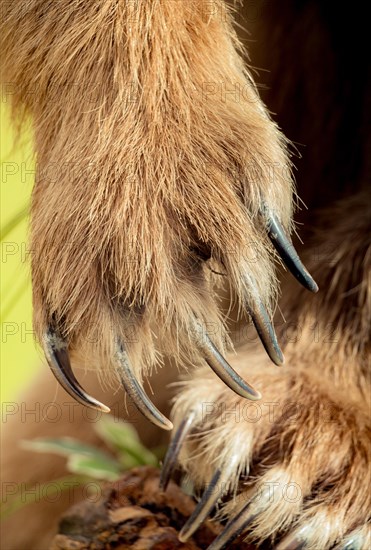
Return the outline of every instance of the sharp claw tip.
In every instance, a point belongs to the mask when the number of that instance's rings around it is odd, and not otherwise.
[[[258,401],[262,399],[262,395],[259,391],[255,390],[255,396],[250,396],[249,399],[254,401]]]
[[[296,279],[308,290],[314,293],[318,292],[318,286],[310,274],[301,261],[291,241],[284,228],[277,217],[270,211],[266,205],[263,205],[263,214],[265,215],[267,223],[268,235],[273,245],[277,251],[283,262]]]
[[[67,344],[57,331],[49,327],[43,336],[42,340],[45,356],[52,373],[65,391],[79,403],[82,405],[104,413],[109,413],[111,409],[93,397],[87,394],[76,379],[72,370],[68,352],[68,348]]]
[[[303,286],[309,291],[313,293],[317,293],[319,289],[319,286],[307,270],[305,270],[306,276],[302,282],[301,280]]]
[[[145,392],[143,388],[137,379],[133,371],[129,361],[128,355],[122,343],[118,341],[115,361],[116,359],[118,373],[121,379],[122,385],[138,410],[149,420],[155,425],[165,430],[169,431],[173,429],[173,424],[159,411],[157,409]]]
[[[317,293],[319,291],[319,287],[315,281],[313,281],[312,288],[310,289],[313,293]]]
[[[170,420],[166,419],[165,419],[162,427],[164,427],[162,428],[168,431],[171,431],[173,428],[173,424]]]
[[[178,535],[178,540],[182,543],[186,543],[190,535],[186,533],[182,533],[182,529]]]

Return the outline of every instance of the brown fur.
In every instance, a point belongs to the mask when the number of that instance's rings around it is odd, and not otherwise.
[[[213,378],[207,369],[203,369],[186,382],[176,401],[174,414],[176,425],[196,407],[198,412],[188,444],[184,446],[181,457],[182,464],[196,484],[201,487],[208,483],[217,468],[226,469],[232,460],[237,460],[233,473],[228,478],[229,492],[238,494],[237,499],[227,501],[221,512],[232,516],[251,500],[251,511],[258,514],[249,528],[251,539],[279,538],[284,533],[308,525],[309,529],[307,547],[312,550],[329,548],[354,529],[366,526],[370,505],[369,495],[371,450],[370,396],[371,386],[369,373],[371,304],[370,295],[371,249],[370,227],[371,209],[364,194],[339,204],[328,213],[335,219],[338,212],[345,216],[346,222],[338,215],[338,224],[333,224],[331,245],[320,231],[307,262],[321,287],[327,289],[326,297],[320,294],[306,302],[302,290],[292,291],[285,312],[291,307],[290,322],[292,333],[286,332],[287,343],[284,349],[286,360],[284,369],[273,368],[257,345],[237,348],[237,356],[230,358],[237,370],[264,394],[262,401],[252,404],[236,396]],[[299,493],[293,498],[284,498],[289,485]],[[362,548],[368,548],[370,533],[365,531]],[[252,500],[255,494],[260,495],[256,502]]]
[[[299,219],[319,228],[305,256],[322,291],[313,298],[284,274],[281,307],[287,323],[275,315],[287,362],[282,370],[271,366],[258,345],[243,345],[229,358],[235,368],[262,392],[261,417],[254,423],[226,411],[248,405],[225,388],[212,373],[201,367],[189,329],[192,312],[216,328],[212,335],[221,348],[227,339],[223,312],[215,288],[219,286],[227,295],[226,311],[232,311],[229,285],[244,307],[250,291],[242,281],[245,270],[253,275],[265,303],[274,305],[276,289],[274,255],[257,216],[262,198],[291,228],[292,187],[285,141],[268,115],[242,62],[243,50],[232,28],[232,10],[219,0],[209,3],[179,0],[138,2],[72,0],[16,2],[7,5],[2,29],[3,79],[14,84],[14,118],[31,115],[39,168],[32,204],[32,270],[36,329],[39,336],[53,315],[75,352],[75,364],[103,369],[103,381],[111,376],[112,340],[117,333],[124,338],[139,377],[170,354],[174,362],[198,365],[177,396],[174,419],[176,423],[196,404],[200,409],[194,431],[180,458],[198,488],[208,482],[215,467],[237,461],[229,483],[239,496],[227,500],[222,511],[231,516],[265,483],[297,483],[301,491],[298,501],[275,499],[267,504],[264,499],[250,536],[278,540],[283,533],[310,524],[310,548],[326,549],[353,530],[361,531],[367,549],[369,511],[370,417],[369,396],[370,256],[368,196],[359,192],[367,183],[366,151],[370,140],[365,132],[367,77],[360,49],[362,16],[349,27],[343,17],[333,21],[324,5],[316,1],[255,2],[256,12],[248,1],[240,10],[243,25],[253,30],[252,38],[240,33],[248,43],[253,64],[268,70],[258,77],[265,85],[261,93],[304,158],[297,160],[299,193],[310,209],[299,213]],[[47,460],[43,469],[15,447],[19,438],[61,433],[95,441],[89,422],[64,418],[57,426],[35,421],[24,424],[18,414],[4,434],[8,452],[2,474],[5,481],[46,481],[63,474],[62,463]],[[4,549],[45,549],[57,516],[67,503],[53,507],[44,502],[13,517],[4,528]],[[170,396],[164,382],[175,375],[167,362],[154,395],[164,413]],[[49,378],[26,402],[53,401],[56,387]],[[145,423],[139,423],[140,432],[150,444],[159,436]],[[345,81],[350,62],[362,69],[355,83]],[[14,527],[31,518],[25,535]],[[314,220],[314,209],[325,206],[328,210]],[[212,414],[204,416],[205,403],[211,403]],[[237,324],[245,339],[253,335]],[[67,401],[59,389],[57,403]],[[228,276],[215,275],[209,267]],[[241,343],[239,331],[233,340]]]
[[[202,2],[163,1],[128,3],[111,0],[97,7],[96,1],[68,0],[45,4],[44,0],[33,0],[22,19],[23,0],[13,3],[4,24],[4,76],[15,85],[14,107],[23,106],[32,117],[39,171],[33,195],[31,244],[33,251],[34,325],[39,337],[53,317],[85,362],[108,370],[115,332],[125,340],[140,376],[140,367],[154,365],[156,351],[170,354],[180,361],[193,350],[189,337],[192,313],[208,322],[219,319],[210,284],[211,272],[201,259],[206,256],[221,264],[216,269],[227,272],[244,305],[250,293],[243,276],[247,270],[254,278],[264,301],[269,302],[273,288],[272,251],[260,230],[257,218],[262,199],[280,216],[286,226],[291,224],[291,179],[283,139],[261,103],[239,55],[240,46],[232,28],[230,15],[222,1],[215,2],[216,13],[208,15]],[[99,332],[96,347],[86,340],[92,328]],[[63,166],[56,179],[49,178],[48,166]],[[209,93],[208,84],[226,88],[227,92]],[[161,344],[156,346],[150,327],[158,331]],[[241,90],[238,101],[228,90]],[[94,97],[92,104],[86,100],[85,92]],[[249,262],[250,257],[259,257],[259,262]],[[37,89],[31,101],[29,90]]]

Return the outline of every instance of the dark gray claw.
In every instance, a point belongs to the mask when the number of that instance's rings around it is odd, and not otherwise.
[[[207,486],[201,499],[188,520],[181,530],[179,536],[179,540],[184,543],[199,527],[207,518],[217,503],[228,490],[229,482],[231,477],[238,467],[239,459],[239,454],[237,455],[232,455],[227,463],[222,468],[217,469],[210,482]]]
[[[282,352],[278,343],[276,334],[273,325],[270,320],[268,313],[262,302],[260,300],[252,304],[250,302],[248,309],[256,330],[263,345],[270,359],[278,366],[283,364],[284,360]]]
[[[249,503],[231,520],[227,524],[224,529],[212,543],[207,550],[221,550],[224,548],[229,548],[229,546],[246,528],[255,518],[257,514],[253,514],[249,511],[250,503]]]
[[[70,396],[83,405],[107,413],[111,410],[106,406],[87,394],[79,384],[74,375],[71,366],[68,351],[68,346],[61,336],[53,329],[49,328],[43,338],[43,343],[45,355],[51,370],[59,383]]]
[[[215,473],[210,483],[205,490],[201,499],[191,515],[181,530],[178,537],[181,542],[186,542],[188,538],[192,535],[205,520],[223,493],[221,489],[220,478],[221,480],[222,473],[219,468]]]
[[[194,322],[194,328],[195,342],[207,363],[222,381],[233,391],[242,397],[252,400],[257,400],[261,399],[261,394],[240,377],[237,372],[233,369],[221,354],[211,340],[203,326],[196,319]]]
[[[171,441],[168,448],[164,461],[161,472],[159,486],[162,491],[166,491],[169,482],[176,467],[180,450],[192,426],[192,423],[195,417],[195,412],[192,410],[187,418],[182,420],[176,432],[174,437]]]
[[[267,225],[268,235],[273,245],[277,251],[285,265],[292,274],[305,288],[314,293],[318,291],[318,286],[301,261],[292,243],[278,219],[273,213],[265,209],[264,212]]]
[[[260,298],[259,293],[253,280],[249,275],[245,274],[246,283],[250,291],[247,301],[248,303],[247,308],[260,339],[270,359],[277,365],[282,365],[284,358],[282,352],[278,343],[276,334],[266,309]]]
[[[127,393],[137,408],[149,421],[163,429],[167,430],[171,430],[173,427],[172,423],[158,410],[148,397],[132,371],[127,353],[121,343],[118,343],[115,357],[118,373],[121,379],[123,385]]]

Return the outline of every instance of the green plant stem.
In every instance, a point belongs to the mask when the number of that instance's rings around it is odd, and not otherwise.
[[[29,211],[28,206],[25,206],[15,214],[9,221],[9,222],[4,225],[1,229],[1,242],[16,228],[18,224],[22,222],[28,215]]]

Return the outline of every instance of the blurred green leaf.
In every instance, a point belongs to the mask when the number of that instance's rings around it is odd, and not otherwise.
[[[86,475],[96,479],[111,481],[117,480],[120,476],[120,465],[115,461],[101,458],[94,456],[96,457],[73,454],[71,454],[68,460],[67,466],[69,471],[76,474]]]
[[[21,442],[22,448],[42,453],[53,453],[68,457],[71,455],[87,456],[99,459],[108,460],[112,460],[111,456],[95,447],[81,442],[75,439],[68,437],[62,437],[60,438],[40,438],[32,440],[25,440]]]
[[[21,442],[22,448],[41,453],[54,453],[66,457],[68,471],[79,476],[71,479],[87,480],[94,479],[108,481],[114,481],[118,479],[123,471],[139,465],[152,465],[157,466],[159,461],[155,454],[143,446],[134,427],[128,423],[110,416],[103,416],[95,426],[95,430],[105,443],[118,457],[113,457],[96,447],[69,437],[53,438],[40,438],[33,440],[25,440]],[[9,515],[19,508],[29,503],[29,501],[16,497],[5,511],[5,515]],[[69,477],[60,479],[63,483]],[[54,480],[57,485],[59,480]]]
[[[158,458],[140,442],[139,437],[135,429],[131,424],[107,415],[100,419],[98,423],[95,425],[95,429],[98,434],[112,450],[118,453],[120,462],[125,470],[140,465],[149,465],[158,466]]]

